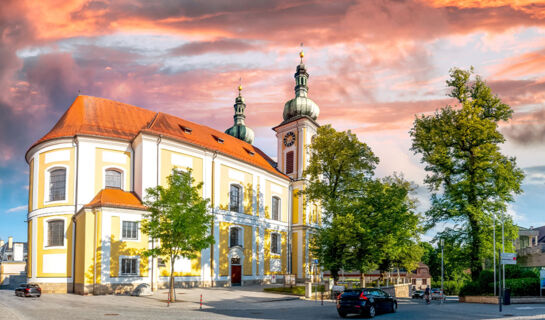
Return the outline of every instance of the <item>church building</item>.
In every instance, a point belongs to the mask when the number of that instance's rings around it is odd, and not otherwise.
[[[266,283],[292,274],[299,279],[307,279],[310,269],[309,237],[321,223],[320,209],[297,192],[306,188],[303,171],[309,160],[307,148],[318,127],[319,107],[307,97],[309,76],[300,53],[301,61],[295,72],[295,97],[284,104],[282,122],[273,128],[277,138],[277,163],[253,145],[254,133],[245,123],[246,106],[241,87],[235,100],[233,126],[223,132],[167,114],[97,97],[79,95],[51,130],[29,148],[26,154],[29,171],[28,234],[28,282],[39,283],[44,292],[73,292],[81,294],[100,294],[131,291],[141,286],[149,286],[154,289],[167,286],[170,273],[169,260],[159,257],[147,258],[141,251],[158,245],[157,240],[151,239],[140,230],[140,223],[146,213],[142,200],[146,198],[146,188],[167,184],[167,178],[175,168],[185,170],[190,169],[197,183],[203,182],[202,196],[209,199],[214,220],[213,225],[214,245],[200,252],[196,259],[179,259],[173,262],[176,286],[230,286]]]

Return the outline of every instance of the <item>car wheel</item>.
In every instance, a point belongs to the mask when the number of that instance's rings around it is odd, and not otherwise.
[[[395,313],[397,309],[397,303],[393,302],[391,308],[391,313]]]
[[[339,311],[338,312],[339,316],[342,318],[346,318],[347,314],[347,313]]]
[[[374,318],[376,314],[376,311],[374,306],[372,304],[369,308],[368,315],[369,318]]]
[[[37,297],[41,297],[41,295],[37,295]]]

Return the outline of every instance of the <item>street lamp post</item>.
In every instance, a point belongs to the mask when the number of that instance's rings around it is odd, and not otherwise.
[[[495,229],[496,217],[494,212],[493,217],[493,261],[494,269],[494,296],[496,293],[496,246],[495,233]]]
[[[443,302],[444,293],[443,288],[444,270],[444,241],[441,237],[440,241],[441,247],[441,293],[443,297],[441,299],[441,305]]]

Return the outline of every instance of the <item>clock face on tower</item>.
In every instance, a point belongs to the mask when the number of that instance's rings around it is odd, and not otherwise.
[[[295,142],[296,141],[296,137],[294,133],[292,132],[288,132],[284,137],[283,141],[285,146],[288,147],[292,146]]]

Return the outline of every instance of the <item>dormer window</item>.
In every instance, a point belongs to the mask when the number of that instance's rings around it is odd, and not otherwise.
[[[250,150],[246,148],[243,149],[251,156],[254,156],[255,154],[255,152]]]
[[[219,143],[223,144],[224,143],[224,139],[221,138],[217,136],[213,135],[212,135],[215,140]]]
[[[187,134],[191,134],[192,130],[191,128],[181,125],[179,125],[180,129],[185,133]]]

